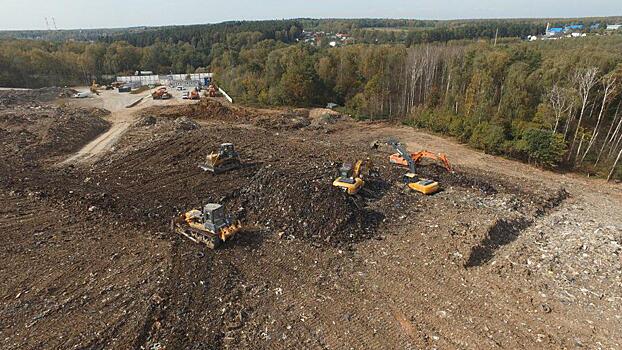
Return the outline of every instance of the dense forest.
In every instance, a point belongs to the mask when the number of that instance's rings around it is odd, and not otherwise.
[[[617,34],[549,41],[526,42],[520,37],[543,30],[544,20],[469,21],[353,20],[304,20],[297,21],[229,22],[216,25],[172,27],[106,35],[95,41],[0,40],[0,85],[29,87],[84,84],[109,74],[129,73],[141,69],[160,73],[213,71],[220,85],[242,103],[278,106],[315,106],[333,102],[342,106],[343,111],[362,119],[389,119],[451,136],[489,153],[505,155],[544,166],[578,170],[611,178],[622,178],[622,110],[622,35]],[[304,28],[349,33],[356,39],[355,44],[332,48],[298,42]],[[593,23],[592,19],[567,23]],[[495,35],[508,38],[494,42]]]

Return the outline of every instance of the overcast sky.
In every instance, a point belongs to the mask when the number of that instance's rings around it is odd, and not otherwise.
[[[303,1],[285,0],[267,0],[261,1],[239,0],[218,1],[130,0],[0,0],[0,30],[15,29],[46,29],[45,18],[54,17],[59,29],[126,27],[130,26],[211,23],[233,20],[275,19],[309,17],[316,18],[400,18],[433,19],[494,18],[614,16],[622,15],[622,0],[409,0],[309,0]]]

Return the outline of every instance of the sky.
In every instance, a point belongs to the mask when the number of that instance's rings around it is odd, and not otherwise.
[[[622,16],[622,0],[431,0],[313,0],[299,1],[267,0],[261,1],[239,0],[216,1],[132,0],[0,0],[0,30],[46,30],[45,17],[52,23],[53,16],[59,29],[113,28],[124,27],[215,23],[230,20],[250,20],[300,18],[401,18],[424,19],[505,18],[531,18],[611,16]]]

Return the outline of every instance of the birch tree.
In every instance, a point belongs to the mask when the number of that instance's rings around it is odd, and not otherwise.
[[[554,111],[555,115],[555,124],[553,128],[553,132],[557,132],[558,127],[560,122],[561,116],[569,111],[571,107],[571,101],[566,90],[555,83],[548,95],[548,99],[550,104]]]
[[[581,126],[585,112],[588,102],[591,89],[595,86],[598,80],[597,80],[596,76],[598,72],[598,68],[594,67],[591,67],[584,70],[577,70],[572,78],[572,82],[578,87],[579,94],[581,98],[581,107],[578,120],[571,147],[573,149],[577,139]]]
[[[615,161],[614,162],[610,172],[608,176],[607,181],[610,181],[613,176],[615,172],[615,170],[619,161],[622,156],[622,148],[620,148],[620,150]]]
[[[604,111],[610,97],[615,95],[615,85],[617,80],[615,76],[609,75],[602,79],[603,91],[603,97],[600,110],[598,115],[597,122],[592,133],[590,140],[583,154],[581,160],[581,164],[585,159],[585,158],[594,144],[599,135],[601,123]]]

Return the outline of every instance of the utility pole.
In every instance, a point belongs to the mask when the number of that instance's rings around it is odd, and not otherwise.
[[[55,30],[59,30],[58,29],[56,25],[54,17],[51,17],[54,27]]]

